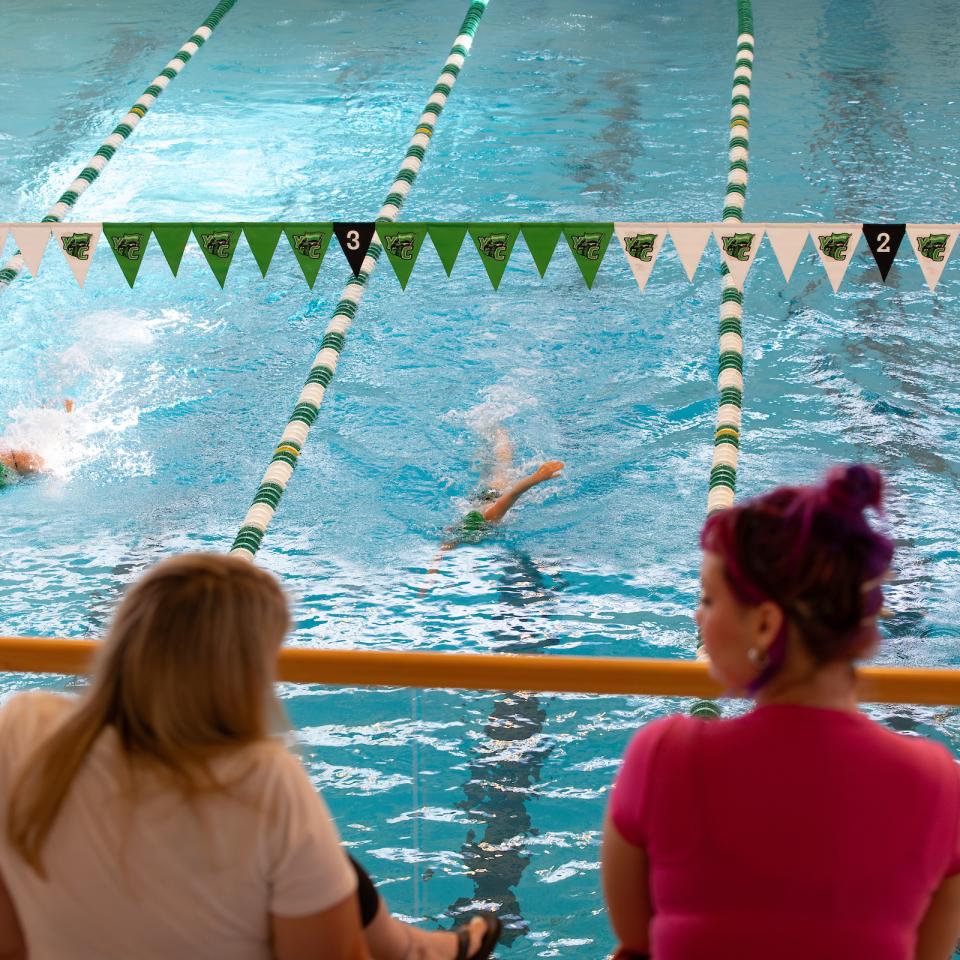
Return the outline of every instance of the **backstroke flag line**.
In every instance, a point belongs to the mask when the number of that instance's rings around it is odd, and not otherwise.
[[[766,237],[788,284],[809,239],[835,292],[839,289],[863,236],[884,283],[898,257],[902,267],[907,240],[930,291],[935,291],[960,235],[960,224],[764,223],[588,222],[301,222],[216,222],[0,223],[0,252],[9,236],[16,243],[28,272],[35,277],[53,235],[80,286],[85,284],[101,235],[130,287],[134,285],[148,256],[154,239],[173,276],[177,276],[187,244],[196,243],[217,283],[223,288],[238,250],[245,245],[264,279],[269,269],[295,261],[307,285],[313,288],[323,264],[338,250],[355,274],[372,243],[381,245],[402,288],[406,289],[428,238],[448,277],[463,254],[465,237],[470,236],[476,256],[466,270],[473,270],[479,258],[495,291],[503,285],[518,241],[526,245],[542,278],[555,257],[572,258],[589,289],[602,279],[601,266],[608,260],[618,269],[624,259],[641,291],[645,290],[669,235],[688,279],[693,280],[711,238],[734,281],[742,287]],[[609,244],[614,236],[621,253],[610,259]]]

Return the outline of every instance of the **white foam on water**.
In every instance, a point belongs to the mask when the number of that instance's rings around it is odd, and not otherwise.
[[[97,311],[82,315],[75,323],[77,341],[51,358],[44,373],[42,388],[47,396],[39,405],[22,404],[8,411],[10,421],[0,437],[0,450],[22,450],[39,455],[44,461],[46,473],[58,479],[67,479],[82,465],[109,453],[113,468],[125,474],[144,473],[143,455],[125,457],[117,445],[116,436],[138,425],[141,409],[126,397],[125,371],[130,368],[129,353],[151,347],[166,330],[180,326],[191,318],[181,310],[163,309],[156,314],[140,311]],[[74,412],[68,414],[61,403],[66,396],[75,400]]]
[[[442,417],[449,422],[461,422],[481,438],[492,442],[495,437],[497,427],[524,408],[537,405],[537,399],[511,383],[501,382],[485,387],[481,391],[482,401],[465,411],[450,411]]]

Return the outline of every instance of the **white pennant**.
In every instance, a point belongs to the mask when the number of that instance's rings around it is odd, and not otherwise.
[[[707,224],[672,224],[669,229],[675,247],[690,281],[692,281],[703,254],[705,247],[710,235],[711,225]]]
[[[663,244],[666,234],[666,226],[661,223],[643,223],[632,222],[614,224],[616,234],[626,258],[640,289],[644,290]]]
[[[811,236],[835,293],[838,291],[859,241],[862,231],[862,224],[817,224],[810,227]]]
[[[11,224],[11,232],[27,267],[31,275],[35,277],[38,272],[40,264],[51,235],[51,225],[47,224]]]
[[[79,285],[83,287],[103,226],[98,223],[79,223],[61,224],[53,224],[52,230]]]
[[[765,229],[784,276],[786,282],[789,282],[809,233],[809,225],[776,225],[768,224]]]
[[[960,225],[932,224],[906,224],[906,230],[912,247],[930,290],[934,291],[953,249],[960,231]]]
[[[742,286],[751,267],[762,239],[763,229],[762,225],[737,223],[732,223],[714,229],[714,236],[724,262],[730,271],[730,275],[738,286]]]
[[[1,254],[4,247],[9,230],[9,224],[5,223],[0,223],[0,252]]]

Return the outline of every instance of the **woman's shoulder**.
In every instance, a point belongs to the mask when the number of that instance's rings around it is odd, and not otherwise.
[[[12,695],[0,704],[0,753],[4,756],[16,755],[31,748],[51,730],[70,710],[73,704],[72,698],[49,691],[29,691]]]
[[[69,711],[74,702],[73,698],[50,691],[37,690],[17,693],[5,699],[0,706],[0,728],[6,734],[13,734],[18,730],[26,732],[30,728],[44,727],[58,720]]]

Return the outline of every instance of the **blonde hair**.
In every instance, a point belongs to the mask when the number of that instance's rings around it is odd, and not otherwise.
[[[27,759],[13,790],[8,811],[7,832],[12,847],[43,877],[41,851],[74,779],[95,741],[106,727],[113,727],[126,760],[146,763],[165,774],[188,795],[219,786],[208,767],[212,758],[230,749],[268,738],[275,701],[273,691],[276,653],[290,624],[287,601],[276,579],[245,560],[223,555],[197,553],[178,556],[157,564],[123,595],[93,669],[90,686],[67,716]]]

